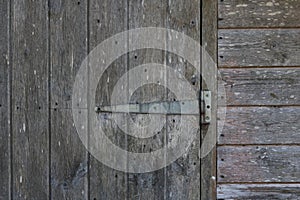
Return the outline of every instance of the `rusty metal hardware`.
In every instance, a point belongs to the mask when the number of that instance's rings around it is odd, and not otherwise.
[[[118,113],[125,113],[148,114],[156,114],[179,115],[200,115],[199,103],[201,107],[201,124],[209,124],[211,121],[211,91],[200,91],[200,100],[187,100],[175,101],[155,102],[135,104],[114,105],[106,106],[96,106],[95,111],[99,113],[103,112]]]

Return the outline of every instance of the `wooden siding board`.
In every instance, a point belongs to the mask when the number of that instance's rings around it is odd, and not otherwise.
[[[128,5],[127,1],[92,0],[91,0],[89,7],[89,26],[90,24],[89,33],[89,51],[92,51],[98,44],[117,33],[127,30],[127,25]],[[127,198],[127,178],[126,173],[113,169],[103,164],[91,155],[90,158],[90,173],[89,177],[90,181],[90,199],[105,199],[122,200]],[[103,105],[110,105],[111,96],[114,86],[119,79],[127,70],[127,56],[122,56],[112,63],[100,79],[95,96],[94,96],[96,104]],[[110,115],[104,113],[99,117],[101,125],[105,128],[106,136],[114,143],[125,150],[127,148],[126,135],[122,134],[121,130],[117,128],[116,124],[112,121],[110,121]],[[93,73],[92,68],[89,73]],[[90,141],[94,140],[90,137]]]
[[[174,131],[178,131],[179,127],[183,129],[182,134],[189,134],[191,138],[193,133],[196,138],[191,144],[184,154],[166,168],[166,199],[172,200],[173,199],[201,199],[201,193],[200,189],[201,185],[200,178],[200,160],[199,155],[200,143],[199,116],[185,115],[186,116],[174,115],[168,115],[167,128],[168,133],[167,138],[168,142],[177,138],[175,133],[174,135]],[[187,127],[186,124],[180,124],[184,118],[184,120],[189,120],[191,126]],[[173,152],[169,150],[166,155],[167,156]]]
[[[86,199],[88,195],[87,186],[87,174],[88,169],[87,165],[88,159],[87,152],[79,138],[73,121],[73,117],[71,107],[71,99],[73,86],[76,74],[87,54],[87,3],[82,1],[79,5],[77,1],[68,1],[50,0],[50,40],[51,84],[51,162],[51,195],[53,199]]]
[[[250,0],[219,0],[219,37],[218,62],[220,67],[229,69],[222,69],[221,73],[226,84],[227,100],[227,114],[224,129],[219,131],[218,139],[221,146],[218,147],[218,199],[299,199],[299,184],[285,184],[293,182],[299,182],[298,155],[299,145],[298,137],[299,111],[299,53],[299,29],[299,1],[279,0],[270,1],[264,0],[258,2]],[[269,182],[274,182],[279,184],[265,184]]]
[[[276,66],[280,67],[291,66],[300,66],[300,40],[299,42],[300,33],[300,29],[239,29],[231,30],[225,29],[223,30],[219,30],[219,62],[219,66],[223,67],[227,67],[268,66]]]
[[[12,178],[13,176],[12,191],[12,199],[49,199],[49,103],[48,92],[49,73],[48,30],[48,6],[47,1],[41,1],[37,2],[29,1],[12,1],[12,36],[12,42],[11,46],[13,54],[12,59],[12,134]]]
[[[166,193],[166,183],[165,185],[166,177],[166,169],[163,168],[156,171],[141,174],[133,173],[128,174],[128,199],[165,199]],[[162,0],[143,1],[129,0],[129,8],[128,29],[131,29],[145,27],[165,27],[166,19],[167,2]],[[159,132],[152,134],[155,136],[143,139],[129,136],[127,138],[128,144],[127,151],[149,153],[161,148],[166,144],[165,141],[166,130],[164,126]],[[152,49],[142,49],[128,54],[128,71],[140,65],[148,63],[165,63],[165,54],[163,51]],[[130,98],[131,103],[139,103],[163,101],[166,101],[166,92],[165,88],[157,86],[156,84],[148,84],[137,89]],[[136,124],[145,123],[142,121],[149,119],[149,117],[142,114],[136,114],[131,116],[135,119]],[[139,74],[130,73],[128,79],[139,80],[142,76]],[[150,70],[144,73],[147,73],[149,77],[158,76],[160,75],[156,72],[150,75]],[[166,78],[164,75],[161,79],[162,86],[166,82]],[[165,123],[167,119],[163,116],[155,116],[162,119]],[[166,35],[159,36],[164,40]],[[150,82],[152,78],[150,77],[148,82]],[[129,126],[129,131],[132,129]]]
[[[262,200],[266,199],[287,200],[292,200],[299,199],[300,197],[300,184],[219,184],[218,187],[218,199],[229,199],[252,200]]]
[[[226,119],[225,124],[223,129],[219,131],[218,144],[222,145],[227,144],[300,144],[300,138],[299,134],[300,126],[300,107],[233,107],[227,108]]]
[[[202,46],[211,58],[217,63],[217,51],[218,47],[217,43],[218,25],[217,17],[218,13],[218,1],[203,0],[202,3],[202,42]],[[216,147],[211,150],[211,151],[207,156],[201,159],[201,199],[205,200],[212,199],[216,199],[216,169],[217,165],[216,154]],[[211,126],[211,132],[207,131],[208,127],[207,125],[201,126],[201,142],[203,147],[203,140],[207,134],[211,134],[217,141],[217,118],[216,120],[217,112],[217,69],[211,68],[211,70],[208,77],[205,77],[205,82],[202,78],[202,90],[209,89],[205,87],[208,82],[213,86],[212,91],[212,118],[210,126]],[[204,59],[202,63],[203,66],[206,62]],[[201,73],[204,74],[203,70],[201,68]]]
[[[0,1],[0,8],[0,158],[1,162],[0,167],[0,199],[9,199],[10,197],[10,152],[10,132],[9,123],[10,117],[9,106],[10,108],[9,99],[9,78],[8,80],[10,70],[9,69],[9,20],[10,20],[9,16],[10,12],[9,9],[10,5],[9,1]]]
[[[300,105],[300,96],[299,98],[300,90],[300,68],[271,68],[257,69],[253,68],[251,69],[224,69],[220,70],[225,86],[227,98],[227,105],[236,105],[234,106],[243,105]]]
[[[272,1],[268,0],[262,0],[258,1],[252,0],[219,0],[219,28],[254,27],[278,27],[282,28],[289,27],[300,27],[299,19],[300,15],[299,11],[300,9],[300,0],[276,0]]]
[[[261,146],[218,146],[218,182],[220,183],[224,182],[228,183],[233,182],[259,182],[286,183],[299,182],[300,173],[299,166],[299,157],[300,155],[299,146]]]
[[[166,199],[200,199],[201,195],[200,190],[200,160],[199,156],[200,142],[199,131],[195,133],[198,135],[190,147],[182,156],[172,163],[166,168]],[[200,1],[185,1],[181,0],[176,2],[170,1],[168,3],[167,17],[166,27],[185,34],[192,38],[199,43],[201,43],[201,6]],[[197,94],[200,88],[200,72],[198,72],[196,68],[199,70],[199,66],[193,66],[184,59],[172,53],[166,53],[166,64],[187,80],[194,90],[195,94]],[[167,118],[167,133],[166,142],[171,141],[174,137],[173,131],[177,129],[179,123],[181,129],[185,126],[180,123],[181,117],[185,117],[187,116],[168,115]],[[167,97],[168,101],[173,101],[175,98],[178,102],[185,99],[178,99],[177,94],[170,91],[168,91]],[[186,88],[183,88],[179,81],[176,86],[178,91],[184,94]],[[176,40],[176,38],[172,38],[167,35],[167,42],[168,48],[171,48],[170,44],[172,40]],[[168,73],[167,82],[167,87],[170,87],[172,77]],[[180,41],[182,44],[182,51],[190,51],[188,48],[184,49],[184,41]],[[193,128],[200,129],[199,123],[195,123]],[[169,150],[166,153],[166,157],[170,156],[173,152]],[[189,118],[198,119],[194,116],[188,116]],[[187,126],[183,129],[188,132]]]

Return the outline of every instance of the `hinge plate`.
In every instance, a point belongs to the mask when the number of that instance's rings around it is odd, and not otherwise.
[[[200,110],[202,110],[204,115],[200,116],[202,117],[201,122],[204,124],[209,124],[211,121],[212,114],[211,109],[212,108],[211,103],[211,91],[201,91],[201,102],[203,102],[203,105],[202,103],[200,104],[204,106],[200,108],[202,109]]]
[[[179,115],[198,115],[201,113],[201,124],[209,124],[211,121],[211,91],[200,91],[200,102],[197,100],[170,101],[134,104],[115,105],[107,106],[96,106],[95,111],[99,113],[103,112],[118,113],[125,113],[148,114],[156,114]],[[201,112],[199,108],[199,103],[201,107]]]

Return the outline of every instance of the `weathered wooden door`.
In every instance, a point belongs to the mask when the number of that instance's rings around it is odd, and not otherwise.
[[[1,2],[1,55],[0,61],[1,67],[0,95],[1,141],[0,199],[92,199],[96,200],[135,199],[216,199],[216,152],[213,146],[201,157],[201,150],[207,136],[216,139],[216,66],[207,66],[208,54],[212,61],[216,60],[217,42],[217,2],[209,0],[174,1],[160,0],[86,0],[72,1],[68,0],[22,1],[11,0]],[[140,41],[131,31],[120,40],[115,40],[107,50],[112,49],[118,51],[124,47],[129,50],[110,63],[106,60],[100,60],[104,53],[99,50],[99,59],[88,56],[103,42],[119,33],[143,27],[160,27],[168,30],[161,37],[154,34],[153,38],[160,38],[165,49],[154,49],[149,41],[149,48],[131,49],[132,44],[139,45],[136,41]],[[154,102],[182,103],[186,100],[199,101],[199,105],[183,115],[167,109],[167,114],[154,113],[150,114],[138,113],[124,114],[120,113],[91,111],[89,102],[94,102],[93,107],[110,106],[112,101],[119,103],[129,97],[128,103],[138,105]],[[94,154],[95,144],[103,147],[90,133],[95,122],[80,120],[73,116],[82,116],[97,115],[97,122],[111,143],[129,153],[124,166],[134,166],[129,172],[102,162],[100,154]],[[211,117],[210,124],[200,125],[200,91],[208,89],[212,92]],[[167,162],[174,152],[169,152],[165,146],[175,140],[179,145],[184,142],[174,132],[178,131],[188,138],[194,136],[192,143],[186,147],[186,151],[171,162]],[[149,160],[135,163],[130,157],[130,153],[142,153],[151,155],[162,149],[162,154],[157,163],[158,169],[149,168],[144,173],[141,169]],[[135,130],[131,123],[147,126],[153,117],[163,123],[159,130],[140,129],[140,138],[131,135]],[[82,94],[87,94],[86,99],[74,99],[74,85],[83,66],[86,73],[82,80]],[[109,63],[107,69],[98,77],[92,77],[98,73],[94,68],[95,62]],[[123,93],[119,98],[111,99],[116,86],[120,80],[127,82],[117,94]],[[140,71],[133,70],[141,65],[150,63],[162,64],[163,68],[153,68],[149,66]],[[193,49],[187,39],[180,39],[180,34],[187,36],[204,48]],[[171,88],[180,92],[181,96],[190,92],[195,94],[195,99],[178,99],[178,95]],[[133,92],[130,87],[134,80],[145,80]],[[94,79],[98,79],[95,89],[95,94],[91,94],[89,89]],[[184,87],[180,81],[173,81],[175,76],[179,80],[185,80],[189,87]],[[119,117],[121,125],[110,119],[118,115],[124,117]],[[113,157],[112,160],[121,162],[125,157]],[[171,46],[179,40],[183,48]],[[192,63],[191,55],[196,56],[199,62]],[[80,135],[81,130],[87,131],[88,137]],[[107,149],[107,156],[114,152]],[[178,54],[169,50],[176,49]],[[134,172],[134,167],[140,170]]]

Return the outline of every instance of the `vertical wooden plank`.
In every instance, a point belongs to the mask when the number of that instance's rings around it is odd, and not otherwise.
[[[217,61],[217,1],[206,0],[202,0],[202,46],[208,55],[213,59],[216,64]],[[216,199],[216,148],[213,148],[210,152],[206,157],[202,158],[201,163],[201,199],[205,200],[212,199]],[[206,88],[206,84],[210,83],[212,92],[212,117],[210,127],[212,131],[208,131],[208,125],[201,126],[201,137],[202,141],[209,133],[211,136],[216,138],[217,126],[216,118],[217,114],[217,69],[210,66],[209,69],[211,70],[208,72],[202,72],[202,74],[206,73],[210,75],[206,77],[202,81],[202,90],[209,89]],[[202,54],[202,65],[206,64],[205,58],[203,58],[204,52]],[[202,146],[204,145],[202,142]]]
[[[141,1],[137,0],[129,0],[129,17],[128,22],[129,30],[142,27],[165,27],[167,2],[160,0],[145,0]],[[165,168],[159,170],[141,174],[132,173],[128,175],[128,199],[165,199]],[[128,135],[128,151],[142,153],[149,153],[164,147],[166,130],[163,128],[157,133],[153,133],[153,137],[145,138],[135,138]],[[165,88],[157,84],[147,84],[137,89],[131,97],[131,103],[139,103],[165,101],[166,99],[166,92]],[[135,51],[129,54],[129,70],[140,65],[147,63],[165,63],[165,53],[159,50],[151,49],[144,49],[142,50]],[[146,115],[140,114],[130,115],[136,119],[136,123],[142,123],[143,120],[150,120]],[[156,72],[153,73],[149,70],[144,72],[149,78],[148,83],[152,80],[150,77],[154,77],[160,75]],[[133,79],[137,80],[141,78],[141,74],[135,74],[129,73],[129,80]],[[166,77],[162,77],[162,82],[164,82]],[[160,37],[165,38],[165,35]]]
[[[83,60],[87,55],[87,1],[72,1],[50,0],[50,42],[51,80],[51,163],[51,195],[52,199],[87,199],[88,195],[88,154],[77,133],[73,120],[71,105],[71,99],[74,80]]]
[[[48,45],[48,6],[47,1],[20,1],[12,0],[12,53],[12,122],[12,158],[13,194],[12,199],[49,199],[49,129],[49,114],[48,81],[49,73],[48,62],[49,58]]]
[[[0,0],[0,5],[0,92],[0,152],[0,158],[1,162],[0,167],[0,199],[9,199],[10,195],[10,148],[9,121],[9,92],[8,90],[9,86],[8,82],[9,72],[9,40],[9,10],[10,6],[9,1]]]
[[[90,15],[89,18],[90,29],[89,36],[89,43],[90,51],[94,49],[99,44],[106,39],[120,32],[127,30],[127,1],[92,0],[91,0],[89,10]],[[92,156],[90,158],[90,199],[101,200],[111,200],[126,199],[127,191],[126,173],[115,170],[106,166]],[[95,102],[99,105],[110,105],[111,96],[114,86],[119,79],[127,70],[127,56],[122,56],[113,62],[100,79],[95,96]],[[126,150],[126,137],[116,126],[113,121],[110,121],[110,115],[106,113],[99,115],[99,123],[104,127],[106,136],[116,145]],[[90,138],[91,141],[94,138]]]
[[[199,131],[196,131],[197,136],[190,146],[187,152],[174,162],[167,167],[166,178],[167,176],[166,184],[167,190],[166,199],[200,199],[200,160],[199,156],[200,142]],[[192,38],[200,44],[201,28],[201,0],[189,1],[180,0],[178,1],[168,1],[167,18],[167,28],[183,33]],[[200,88],[200,75],[199,66],[193,66],[192,63],[188,63],[186,59],[171,53],[167,53],[167,65],[173,69],[178,74],[187,80],[192,87],[196,97]],[[193,127],[199,129],[199,117],[195,116],[168,115],[167,118],[167,139],[169,143],[172,140],[174,136],[173,132],[180,128],[184,130],[179,134],[194,134],[196,133],[188,129],[192,127],[186,127],[186,124],[180,124],[182,120],[192,119],[195,122]],[[188,99],[179,99],[176,93],[168,92],[168,101],[174,101],[172,100],[182,101]],[[179,83],[175,86],[182,94],[189,88],[182,88],[183,84]],[[168,35],[167,42],[169,47],[172,40],[177,40],[177,38],[172,38]],[[180,41],[182,44],[182,51],[190,51],[189,49],[184,47],[186,41]],[[168,81],[168,87],[170,87],[172,77],[169,73],[167,81]],[[167,152],[167,157],[170,156],[171,152]]]

